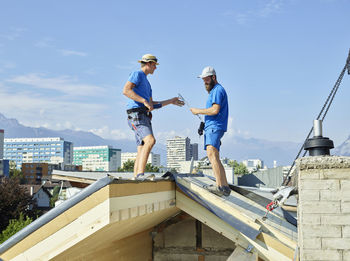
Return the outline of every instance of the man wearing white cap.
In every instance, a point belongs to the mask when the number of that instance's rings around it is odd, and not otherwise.
[[[150,152],[156,141],[153,135],[151,120],[152,116],[151,111],[154,109],[158,109],[169,104],[181,106],[185,104],[176,97],[162,101],[153,101],[151,86],[147,78],[147,74],[153,74],[159,64],[157,59],[154,55],[146,54],[137,62],[141,63],[141,70],[135,71],[131,73],[123,89],[123,94],[129,98],[127,107],[128,123],[129,127],[134,131],[137,147],[137,155],[134,166],[134,177],[137,179],[143,179],[145,168]]]
[[[204,148],[207,152],[208,158],[211,163],[214,174],[216,178],[216,186],[209,186],[208,189],[213,193],[219,196],[229,196],[231,191],[228,185],[224,168],[220,160],[219,152],[221,143],[221,139],[227,130],[228,114],[228,101],[226,91],[217,81],[215,69],[209,66],[203,69],[202,74],[197,77],[202,78],[206,89],[209,94],[205,109],[191,108],[191,112],[194,114],[201,114],[205,115],[204,140]]]

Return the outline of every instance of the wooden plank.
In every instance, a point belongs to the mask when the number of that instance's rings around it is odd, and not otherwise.
[[[52,179],[56,180],[60,180],[69,181],[80,183],[91,184],[97,181],[96,180],[96,179],[83,178],[67,176],[56,174],[52,174]]]
[[[238,261],[236,260],[243,261],[256,261],[257,258],[256,257],[257,255],[246,251],[246,250],[239,246],[238,245],[232,253],[227,260],[228,261]]]
[[[292,249],[296,249],[298,243],[288,237],[287,236],[271,226],[267,224],[261,219],[258,219],[255,221],[262,225],[263,229],[264,229],[268,231],[275,237],[286,245]]]
[[[156,192],[167,191],[175,191],[175,182],[171,181],[158,181],[156,182],[147,182],[133,183],[135,182],[129,183],[111,184],[109,185],[110,189],[110,197],[118,197],[132,195],[136,195]]]
[[[171,189],[175,190],[175,186],[174,182],[168,181],[163,182],[156,182],[134,183],[111,184],[94,193],[52,220],[41,227],[12,247],[6,251],[6,256],[13,257],[40,242],[69,224],[110,197],[111,195],[118,196],[127,196],[133,193],[140,196],[139,200],[142,202],[142,192],[149,192],[147,193],[162,191],[167,194],[172,193]],[[150,213],[149,211],[145,213]]]
[[[290,258],[292,260],[294,256],[294,253],[295,249],[293,249],[285,245],[281,242],[279,241],[275,238],[265,233],[262,233],[258,235],[257,239],[258,239],[263,242],[269,247],[276,249],[285,256]]]
[[[252,250],[253,253],[257,253],[259,257],[264,258],[271,261],[290,261],[290,258],[280,253],[278,249],[274,249],[274,246],[269,246],[264,242],[263,242],[258,239],[253,240],[243,234],[239,231],[235,229],[196,202],[183,195],[182,193],[176,192],[176,206],[202,222],[218,232],[231,240],[245,249],[250,244],[254,247]]]
[[[256,223],[255,224],[255,219],[253,219],[246,215],[240,211],[234,208],[229,204],[226,203],[224,199],[217,196],[207,190],[187,181],[183,179],[177,179],[178,183],[182,185],[187,187],[189,189],[194,192],[196,192],[202,196],[211,203],[222,210],[223,211],[229,214],[243,222],[251,227],[256,230],[260,230],[260,225]]]

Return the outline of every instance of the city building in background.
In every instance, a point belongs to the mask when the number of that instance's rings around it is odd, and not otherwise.
[[[167,167],[169,168],[180,169],[181,167],[179,163],[181,161],[190,161],[193,156],[193,160],[198,160],[198,144],[196,143],[192,144],[190,143],[190,139],[188,137],[184,138],[183,137],[175,136],[174,138],[168,139],[167,140]]]
[[[149,155],[147,162],[148,163],[149,163],[153,166],[154,166],[161,167],[160,154],[156,154],[151,152]],[[122,153],[121,154],[121,166],[123,166],[123,164],[129,160],[135,161],[136,160],[137,152],[124,152]]]
[[[9,177],[9,160],[0,159],[0,177],[4,176]]]
[[[23,176],[27,184],[41,184],[43,179],[44,180],[49,180],[51,177],[52,172],[55,168],[57,170],[74,171],[81,171],[83,166],[79,166],[71,164],[70,165],[66,164],[59,164],[39,163],[22,163],[22,170]]]
[[[4,153],[4,130],[0,129],[0,177],[3,176],[9,177],[9,160],[5,160],[3,159]]]
[[[121,149],[115,149],[110,146],[85,146],[83,147],[74,147],[73,164],[78,165],[82,165],[82,171],[117,171],[118,168],[121,167]]]
[[[4,154],[4,130],[2,129],[0,129],[0,159],[1,161],[4,157],[3,158]]]
[[[264,162],[262,160],[258,159],[250,159],[246,160],[243,160],[242,162],[247,168],[248,172],[252,172],[257,170],[260,169],[265,169]]]
[[[73,143],[65,140],[59,137],[54,137],[50,138],[6,138],[4,144],[4,158],[16,162],[16,168],[21,168],[23,163],[44,163],[59,164],[61,163],[71,165],[73,160]]]

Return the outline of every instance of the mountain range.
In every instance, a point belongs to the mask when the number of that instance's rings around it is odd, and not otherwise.
[[[235,137],[227,140],[222,144],[220,155],[240,161],[247,159],[262,159],[271,168],[275,159],[278,165],[290,165],[293,161],[297,153],[300,148],[301,144],[292,142],[279,142],[250,138]],[[64,140],[73,142],[74,146],[91,146],[110,145],[115,148],[120,148],[124,152],[132,152],[136,151],[136,145],[134,141],[128,140],[117,140],[105,139],[88,131],[76,131],[68,129],[64,130],[53,130],[42,127],[37,128],[24,126],[15,119],[9,119],[0,113],[0,129],[5,129],[5,138],[17,138],[62,137]],[[347,156],[350,156],[350,136],[343,144],[331,151],[331,154]],[[166,144],[157,143],[152,151],[161,155],[161,161],[164,166],[166,163]],[[200,157],[205,155],[203,148],[199,147],[199,154]]]

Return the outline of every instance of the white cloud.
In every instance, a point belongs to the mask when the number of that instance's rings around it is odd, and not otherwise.
[[[107,109],[107,105],[88,102],[80,103],[76,101],[69,101],[65,99],[60,99],[54,96],[44,96],[39,93],[32,91],[13,92],[12,88],[7,87],[0,83],[0,112],[4,114],[7,117],[12,117],[18,119],[23,124],[27,126],[37,127],[42,126],[53,129],[72,128],[76,129],[75,125],[83,129],[91,128],[92,125],[102,124],[101,114],[102,116]]]
[[[17,76],[11,79],[5,80],[8,82],[19,84],[29,85],[34,87],[44,89],[53,90],[64,93],[69,95],[86,96],[93,96],[100,95],[105,93],[105,89],[101,87],[93,85],[83,84],[78,83],[77,80],[72,78],[68,76],[63,76],[50,78],[46,78],[41,75],[37,74],[27,74],[23,75]]]
[[[64,56],[80,56],[84,57],[88,55],[86,54],[88,53],[76,51],[72,50],[60,49],[62,50],[57,50]]]
[[[131,70],[135,68],[138,64],[138,62],[137,61],[134,61],[130,62],[126,65],[118,65],[120,64],[116,65],[117,70],[118,69],[125,70]]]
[[[242,12],[231,10],[226,10],[223,14],[223,16],[228,17],[233,17],[236,22],[241,25],[247,24],[249,22],[258,18],[265,18],[275,13],[276,13],[280,12],[283,4],[283,0],[270,0],[265,2],[264,6],[253,10],[241,11]]]
[[[53,39],[49,37],[44,37],[46,38],[43,38],[38,41],[33,45],[40,48],[54,47],[53,46]]]
[[[17,65],[13,62],[7,61],[0,61],[0,73],[10,69],[14,69],[16,66]]]
[[[134,135],[132,131],[128,129],[122,129],[124,130],[118,129],[111,129],[107,126],[106,125],[102,127],[97,129],[96,128],[88,130],[91,132],[97,135],[106,139],[120,140],[123,139],[134,140]]]
[[[192,143],[196,142],[195,136],[194,131],[187,128],[186,128],[179,131],[172,130],[160,132],[155,132],[155,137],[157,141],[157,142],[161,143],[166,144],[166,140],[170,138],[174,138],[176,136],[184,137],[188,137],[191,139],[191,143]]]
[[[9,32],[5,34],[0,34],[0,38],[6,39],[7,40],[12,41],[16,39],[21,36],[22,32],[26,31],[26,29],[22,28],[12,28],[11,27],[10,32]]]
[[[274,13],[276,13],[280,11],[282,4],[283,1],[281,0],[269,0],[264,7],[260,10],[259,11],[260,16],[265,17],[266,17]]]

